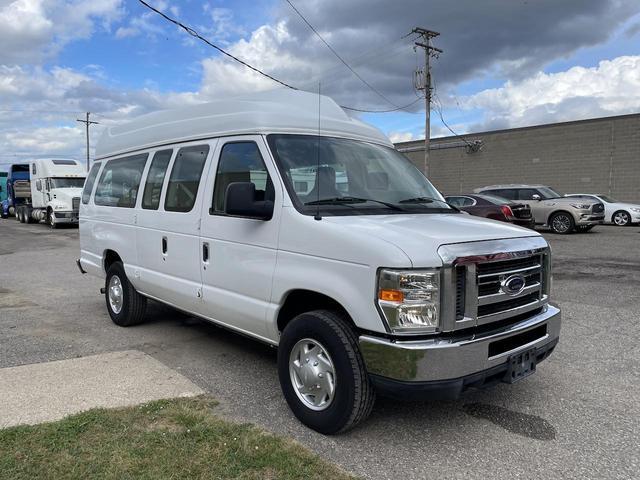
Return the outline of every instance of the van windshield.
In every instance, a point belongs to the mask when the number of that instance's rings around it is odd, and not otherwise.
[[[391,148],[355,140],[302,135],[275,135],[268,135],[268,142],[279,169],[297,209],[303,213],[311,215],[319,211],[322,215],[349,215],[403,213],[453,213],[458,211],[453,209],[420,171],[402,154]]]
[[[84,184],[84,178],[80,177],[57,177],[50,179],[51,184],[51,188],[82,188]]]

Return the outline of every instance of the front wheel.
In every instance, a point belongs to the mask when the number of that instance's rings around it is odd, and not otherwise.
[[[369,416],[375,400],[375,392],[368,376],[359,348],[356,334],[342,314],[326,310],[317,310],[298,315],[286,327],[281,337],[278,349],[278,370],[281,387],[286,401],[296,417],[305,425],[323,434],[337,434],[352,428]]]
[[[629,213],[625,211],[616,211],[612,217],[612,222],[617,226],[628,226],[631,222],[631,217]]]
[[[147,303],[146,298],[139,294],[128,280],[123,266],[121,262],[115,262],[108,268],[105,283],[105,298],[108,312],[113,322],[118,325],[124,327],[136,325],[143,321]]]
[[[575,224],[573,217],[569,213],[565,212],[558,212],[552,216],[549,223],[552,231],[558,234],[566,234],[570,233],[574,230]]]
[[[51,229],[55,229],[57,228],[57,224],[53,210],[48,210],[47,219],[47,223]]]

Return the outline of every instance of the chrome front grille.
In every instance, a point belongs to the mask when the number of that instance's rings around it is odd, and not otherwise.
[[[449,268],[443,269],[442,285],[451,285],[447,293],[443,291],[441,308],[443,320],[443,330],[454,331],[501,321],[507,321],[511,318],[518,319],[530,312],[540,309],[548,302],[550,282],[550,252],[547,244],[541,237],[526,238],[440,246],[439,253]]]
[[[478,264],[476,269],[478,290],[478,298],[477,319],[481,320],[510,310],[539,302],[542,298],[542,277],[544,265],[544,259],[542,254],[509,260]],[[516,293],[507,291],[505,283],[510,279],[516,279],[523,282],[522,289]]]

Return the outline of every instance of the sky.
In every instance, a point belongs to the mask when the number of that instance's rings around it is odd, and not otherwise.
[[[246,62],[295,87],[312,91],[321,90],[341,104],[364,110],[402,109],[388,113],[351,113],[379,128],[395,142],[424,138],[424,102],[413,88],[413,71],[424,64],[423,51],[413,49],[414,36],[407,34],[416,26],[441,32],[433,43],[444,52],[432,61],[433,93],[432,136],[459,134],[604,116],[640,112],[640,0],[630,0],[384,0],[225,0],[195,1],[146,0],[151,5],[199,32],[202,36]],[[151,111],[232,97],[255,91],[285,88],[229,59],[133,0],[0,0],[0,165],[40,156],[85,157],[85,126],[75,120],[92,111],[91,142],[94,146],[104,127]],[[307,25],[293,7],[316,29],[320,37]],[[347,69],[335,52],[352,68]]]

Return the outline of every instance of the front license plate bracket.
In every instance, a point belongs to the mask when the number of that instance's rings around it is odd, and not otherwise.
[[[513,355],[508,358],[508,369],[504,379],[505,382],[510,383],[514,383],[532,374],[536,371],[537,359],[537,348],[533,348]]]

